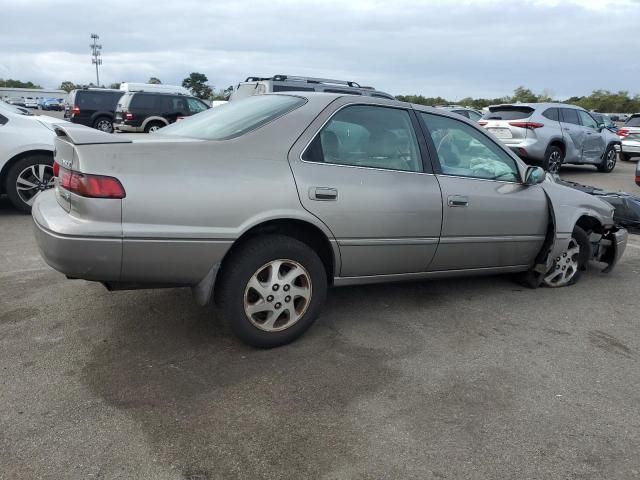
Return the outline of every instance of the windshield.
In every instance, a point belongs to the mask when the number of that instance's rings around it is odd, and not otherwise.
[[[0,110],[20,115],[29,116],[33,116],[33,114],[27,110],[19,107],[16,107],[7,103],[3,101],[0,101]]]
[[[640,115],[635,115],[631,117],[626,121],[625,126],[630,127],[640,127]]]
[[[530,117],[534,110],[534,109],[528,106],[522,106],[508,105],[506,106],[495,106],[489,107],[489,112],[484,115],[482,119],[489,120],[516,120]]]
[[[163,128],[159,134],[196,138],[207,140],[224,140],[237,137],[257,128],[286,113],[304,104],[306,100],[300,97],[281,95],[259,95],[225,104],[190,117],[186,119]]]
[[[255,95],[261,94],[265,93],[265,85],[257,82],[255,83],[242,83],[238,85],[234,92],[230,96],[229,100],[237,100]]]

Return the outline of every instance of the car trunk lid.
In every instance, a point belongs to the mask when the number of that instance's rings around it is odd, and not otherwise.
[[[519,143],[526,139],[527,135],[531,135],[531,130],[523,126],[529,120],[535,109],[526,105],[516,105],[499,105],[489,107],[489,112],[485,114],[479,123],[486,129],[506,144],[512,144]]]

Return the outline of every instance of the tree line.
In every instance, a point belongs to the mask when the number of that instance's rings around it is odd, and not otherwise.
[[[182,81],[182,86],[187,89],[198,98],[208,100],[220,100],[228,98],[233,88],[232,86],[216,91],[214,87],[208,84],[209,80],[205,74],[197,72],[193,72]],[[79,88],[95,88],[97,87],[94,83],[84,84],[76,84],[70,81],[63,81],[58,88],[67,92]],[[152,84],[162,84],[162,81],[157,77],[150,77],[147,83]],[[115,89],[120,89],[120,83],[110,83],[108,88]],[[107,88],[107,86],[101,84],[100,88]]]
[[[426,105],[444,105],[457,104],[477,109],[481,109],[494,104],[519,102],[526,103],[555,101],[579,106],[589,110],[607,113],[633,113],[640,112],[640,94],[631,95],[628,91],[613,92],[601,89],[595,90],[588,96],[574,96],[564,100],[554,100],[552,92],[546,91],[537,94],[522,86],[515,89],[512,95],[496,98],[480,98],[466,97],[456,101],[439,97],[427,97],[415,94],[409,95],[396,95],[397,100]],[[209,80],[205,74],[197,72],[193,72],[182,81],[182,86],[191,91],[193,95],[199,98],[209,100],[222,100],[227,99],[233,89],[232,86],[217,90],[212,86],[208,84]],[[0,78],[0,87],[13,88],[41,88],[40,86],[31,82],[24,82],[17,80]],[[85,84],[76,84],[70,81],[65,81],[60,84],[59,89],[69,92],[74,89],[78,88],[97,87],[93,83]],[[162,83],[158,77],[151,77],[147,83],[158,84]],[[119,89],[120,83],[112,83],[107,87]],[[100,87],[105,88],[105,84]]]
[[[396,98],[402,101],[432,106],[457,104],[472,108],[479,109],[492,105],[506,103],[516,103],[557,102],[576,105],[591,111],[596,111],[604,113],[633,113],[640,112],[640,94],[632,95],[627,91],[613,92],[601,89],[595,90],[588,96],[574,96],[564,100],[553,99],[553,94],[547,91],[537,94],[531,90],[521,86],[514,90],[513,95],[496,98],[478,98],[466,97],[456,101],[452,101],[441,97],[426,97],[422,95],[397,95]]]

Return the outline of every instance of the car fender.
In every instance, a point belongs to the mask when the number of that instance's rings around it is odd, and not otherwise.
[[[47,151],[53,153],[54,149],[53,144],[39,143],[32,143],[34,144],[21,145],[11,149],[3,153],[3,158],[0,159],[0,172],[1,170],[0,178],[2,178],[6,172],[7,166],[14,158],[33,152]]]
[[[535,270],[541,273],[548,271],[552,264],[554,259],[567,249],[573,230],[581,217],[586,216],[593,218],[599,222],[605,230],[614,226],[613,215],[614,210],[611,205],[589,194],[549,181],[542,182],[543,190],[548,200],[552,228],[551,245],[545,244],[545,248],[548,254],[539,256]]]
[[[169,123],[164,117],[158,116],[150,116],[145,119],[142,123],[141,128],[145,129],[149,122],[155,121],[158,121],[166,125],[170,124]]]

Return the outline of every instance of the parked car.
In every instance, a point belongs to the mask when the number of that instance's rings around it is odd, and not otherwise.
[[[551,172],[558,172],[562,164],[592,164],[602,172],[611,172],[615,166],[620,143],[619,138],[606,128],[599,126],[590,113],[580,107],[556,103],[517,103],[491,106],[479,123],[503,142],[524,160],[530,163],[541,163],[544,169]]]
[[[141,132],[150,133],[186,117],[205,111],[210,107],[201,100],[193,96],[183,87],[174,87],[166,85],[148,85],[141,88],[126,92],[119,101],[116,108],[114,127],[117,132]]]
[[[608,115],[596,112],[590,112],[591,116],[596,120],[598,127],[602,127],[606,128],[612,132],[616,134],[618,127],[614,122],[612,118]]]
[[[24,103],[26,108],[30,108],[37,109],[38,107],[38,103],[36,98],[28,96],[29,97],[24,97]]]
[[[58,99],[52,98],[44,98],[40,99],[39,106],[42,110],[47,111],[60,111],[64,109],[63,105]]]
[[[110,289],[165,286],[192,286],[197,302],[207,304],[214,293],[221,312],[239,338],[255,346],[270,347],[286,343],[303,334],[321,311],[328,286],[465,275],[523,272],[532,286],[559,287],[575,283],[590,257],[607,263],[611,270],[626,247],[627,231],[614,226],[612,206],[582,192],[546,181],[541,167],[529,167],[476,123],[442,110],[373,97],[297,92],[293,94],[267,94],[234,101],[169,126],[150,136],[135,138],[111,135],[70,125],[56,127],[57,188],[37,198],[33,210],[38,244],[45,261],[67,276],[102,282]]]
[[[259,94],[278,92],[292,92],[294,91],[321,92],[369,96],[388,99],[394,99],[392,95],[377,90],[372,87],[363,86],[353,81],[337,80],[299,76],[284,75],[280,74],[272,77],[256,77],[258,76],[247,77],[245,81],[238,84],[230,96],[229,101],[236,100]]]
[[[638,162],[636,166],[635,179],[635,181],[636,185],[640,186],[640,162]]]
[[[52,124],[57,123],[66,123],[59,119],[46,116],[35,116],[30,113],[26,115],[19,109],[0,101],[0,193],[7,194],[13,205],[18,209],[26,212],[30,211],[33,202],[38,194],[48,188],[53,187],[53,140],[55,135]]]
[[[65,106],[64,118],[70,122],[88,126],[109,133],[113,132],[113,121],[116,104],[124,92],[119,90],[99,88],[87,88],[73,90],[69,93],[67,103]]]
[[[621,143],[620,159],[624,161],[629,161],[632,157],[636,157],[640,156],[640,113],[637,113],[630,116],[626,121],[623,127],[619,128],[617,134],[620,137]]]
[[[435,108],[441,108],[463,116],[477,122],[482,118],[483,112],[469,108],[456,105],[450,105],[446,106],[438,106]]]
[[[26,107],[24,98],[22,97],[5,97],[5,102],[11,105],[16,106],[22,107]]]

